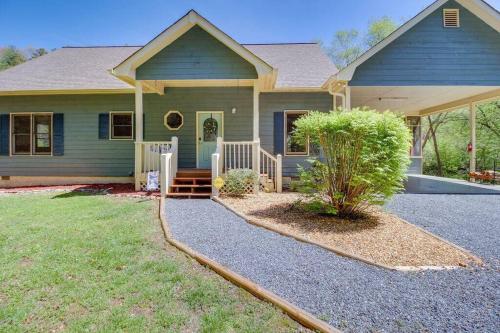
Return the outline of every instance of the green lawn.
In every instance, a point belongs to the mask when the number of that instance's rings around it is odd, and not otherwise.
[[[274,307],[257,299],[165,244],[157,216],[157,201],[106,196],[96,196],[73,193],[52,192],[42,194],[0,195],[0,332],[57,332],[62,331],[191,332],[195,331],[208,332],[282,332],[304,330]]]

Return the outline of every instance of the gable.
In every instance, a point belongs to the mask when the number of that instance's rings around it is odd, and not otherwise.
[[[196,25],[160,51],[136,69],[136,79],[141,80],[177,80],[200,79],[257,79],[257,72],[255,67],[217,39],[197,25]]]
[[[500,85],[500,34],[494,29],[457,2],[453,0],[446,3],[370,58],[358,66],[349,85],[354,86],[397,86],[432,85],[465,85],[496,86]],[[460,28],[443,28],[443,8],[458,8],[460,12]]]

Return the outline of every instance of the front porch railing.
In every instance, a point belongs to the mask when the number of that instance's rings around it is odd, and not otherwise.
[[[178,142],[177,137],[172,137],[172,140],[167,142],[135,142],[135,190],[137,191],[141,190],[141,186],[145,185],[147,181],[147,172],[160,172],[159,180],[161,177],[161,155],[164,154],[171,153],[172,163],[176,173],[177,165],[177,158]]]
[[[222,138],[218,138],[216,151],[212,156],[212,181],[219,176],[232,169],[249,169],[253,170],[259,174],[260,182],[265,188],[278,192],[282,192],[282,159],[281,155],[274,156],[260,147],[260,140],[250,141],[239,141],[235,142],[223,141]],[[212,195],[215,196],[219,194],[217,189],[213,188]],[[261,184],[256,184],[255,193],[259,190]]]

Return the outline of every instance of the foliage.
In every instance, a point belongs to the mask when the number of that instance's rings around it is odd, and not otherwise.
[[[195,332],[293,332],[299,329],[294,322],[271,305],[259,301],[165,245],[160,225],[156,217],[157,202],[150,200],[89,195],[81,192],[52,193],[0,196],[0,332]]]
[[[259,178],[258,174],[254,171],[250,169],[232,169],[227,172],[225,178],[224,191],[227,195],[232,196],[243,196],[246,192],[247,188],[255,185]]]
[[[3,70],[17,65],[22,63],[26,61],[26,57],[22,54],[23,53],[13,46],[9,46],[8,48],[2,49],[2,51],[0,55],[0,70]]]
[[[343,68],[360,56],[363,51],[362,46],[358,42],[359,32],[354,29],[350,29],[352,30],[337,31],[331,44],[331,46],[326,49],[327,53],[338,68]]]
[[[326,52],[330,57],[335,65],[340,69],[345,67],[361,55],[365,51],[385,38],[397,28],[397,24],[393,20],[386,16],[379,19],[371,21],[369,24],[366,34],[361,35],[357,29],[345,30],[341,30],[336,32],[332,41],[329,46],[324,47]]]
[[[450,112],[429,116],[423,122],[423,130],[424,136],[423,145],[424,161],[423,170],[424,174],[434,175],[464,179],[468,178],[470,156],[467,152],[467,146],[470,141],[469,113],[467,109],[461,109]],[[500,169],[500,101],[493,101],[478,106],[476,113],[476,170],[492,170],[496,161],[497,169]],[[429,134],[429,127],[430,121],[435,128],[437,145],[428,144],[434,140]]]
[[[25,62],[25,61],[39,57],[48,53],[46,49],[42,48],[38,48],[36,49],[30,48],[22,50],[19,49],[14,46],[10,46],[5,48],[0,48],[0,71],[20,64]]]
[[[370,23],[366,38],[366,44],[369,48],[374,46],[384,39],[394,31],[398,28],[395,22],[386,15],[378,20],[373,21]]]
[[[351,112],[337,111],[328,113],[314,112],[297,120],[295,136],[300,140],[309,140],[314,144],[319,144],[323,156],[322,160],[314,160],[310,169],[301,169],[299,187],[309,198],[309,208],[317,212],[342,216],[354,216],[360,213],[371,204],[382,204],[384,200],[392,195],[401,188],[409,161],[410,133],[402,118],[390,112],[381,113],[371,110],[354,108]]]

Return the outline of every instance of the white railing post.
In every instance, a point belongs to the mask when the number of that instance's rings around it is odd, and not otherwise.
[[[218,175],[222,175],[223,171],[223,163],[224,159],[223,146],[223,139],[222,137],[218,137],[217,140],[217,144],[216,153],[218,153],[219,154],[218,159],[219,160],[218,165]]]
[[[167,154],[161,154],[161,158],[160,159],[161,163],[160,178],[160,184],[161,196],[164,198],[168,192],[167,185],[167,177],[169,177],[167,165]]]
[[[257,182],[254,186],[254,193],[257,194],[259,190],[260,182],[260,139],[258,138],[253,142],[252,147],[252,170],[257,173],[258,177],[258,181]]]
[[[140,182],[142,175],[142,143],[136,141],[135,146],[135,160],[134,175],[135,187],[135,191],[140,191]]]
[[[212,154],[211,160],[212,164],[211,182],[212,188],[212,197],[216,197],[219,195],[219,191],[214,185],[214,180],[221,175],[219,174],[220,164],[220,154],[216,152],[217,153]]]
[[[281,193],[282,191],[282,155],[280,154],[278,154],[276,158],[277,162],[276,163],[276,171],[275,169],[276,175],[276,191],[277,193]]]
[[[172,159],[173,159],[172,164],[172,181],[176,174],[178,169],[178,137],[175,136],[171,138],[172,146],[171,145],[171,150],[173,154]]]

